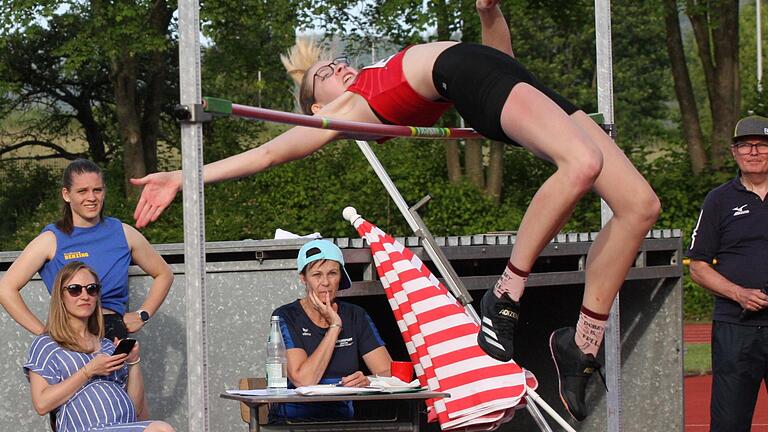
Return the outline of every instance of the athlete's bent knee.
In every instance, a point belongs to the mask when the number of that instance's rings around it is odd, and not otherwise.
[[[634,208],[632,212],[632,216],[637,219],[637,226],[642,227],[646,229],[650,229],[656,221],[661,211],[661,204],[659,199],[653,190],[649,187],[647,192],[636,197]]]
[[[571,185],[581,191],[586,192],[592,188],[602,169],[603,165],[603,160],[602,155],[598,150],[584,152],[571,159],[562,168],[568,177]]]
[[[662,208],[660,200],[657,195],[653,192],[651,202],[649,206],[648,205],[650,219],[652,219],[650,224],[653,225],[658,218],[661,212]]]

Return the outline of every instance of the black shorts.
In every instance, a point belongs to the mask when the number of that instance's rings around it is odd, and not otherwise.
[[[103,315],[105,331],[104,337],[112,341],[116,338],[121,339],[119,340],[125,339],[128,335],[128,331],[122,316],[118,314],[105,314]]]
[[[460,115],[480,134],[490,139],[520,146],[504,133],[500,121],[502,109],[513,87],[522,82],[529,84],[543,93],[570,115],[580,110],[565,98],[544,85],[518,61],[509,55],[488,46],[468,43],[460,43],[445,49],[436,60],[432,71],[433,82],[440,95],[447,100],[453,102]]]

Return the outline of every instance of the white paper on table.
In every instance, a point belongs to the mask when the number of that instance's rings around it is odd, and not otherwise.
[[[395,377],[377,376],[370,376],[369,379],[370,383],[368,388],[376,388],[383,392],[391,393],[398,392],[419,391],[424,390],[417,379],[409,383],[407,383]]]
[[[226,390],[226,394],[231,394],[245,396],[249,396],[286,395],[295,395],[296,391],[293,389],[281,389],[278,393],[273,390],[265,389],[232,389],[230,390]]]
[[[367,387],[397,387],[416,388],[421,387],[418,378],[408,383],[404,381],[399,378],[395,377],[381,376],[375,375],[373,376],[369,376],[368,379],[371,383]]]
[[[274,239],[297,239],[301,238],[316,239],[323,238],[319,232],[315,232],[310,234],[305,235],[301,235],[295,234],[291,232],[277,228],[275,232]]]
[[[325,395],[345,395],[365,393],[375,393],[380,392],[380,389],[367,387],[350,387],[338,386],[334,384],[322,385],[304,386],[296,388],[296,394],[308,396]]]

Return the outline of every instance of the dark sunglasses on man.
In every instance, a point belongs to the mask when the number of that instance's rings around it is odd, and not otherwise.
[[[67,285],[63,287],[72,297],[79,297],[81,294],[83,289],[85,289],[87,294],[92,297],[97,296],[100,291],[101,285],[97,283],[93,283],[85,285],[77,284],[73,284]]]

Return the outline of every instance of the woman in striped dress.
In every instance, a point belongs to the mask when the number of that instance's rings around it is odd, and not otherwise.
[[[52,292],[48,318],[45,333],[35,338],[29,350],[28,358],[23,367],[30,383],[32,400],[35,410],[42,416],[58,408],[56,419],[56,431],[61,432],[116,431],[129,432],[174,432],[173,428],[163,421],[136,421],[136,406],[140,406],[145,393],[140,364],[138,343],[129,354],[112,355],[116,345],[104,337],[104,321],[100,311],[100,285],[96,272],[83,263],[75,261],[65,265],[57,275]]]

